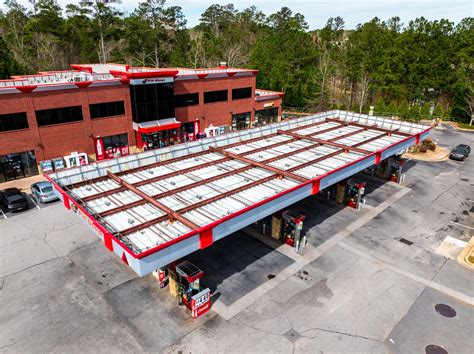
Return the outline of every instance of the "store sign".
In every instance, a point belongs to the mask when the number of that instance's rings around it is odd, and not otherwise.
[[[123,146],[121,147],[114,147],[116,148],[111,147],[106,149],[105,152],[105,157],[109,159],[118,157],[125,156],[129,154],[129,147],[127,146]]]
[[[210,289],[206,288],[191,298],[191,313],[193,318],[197,318],[205,313],[209,310],[211,306],[210,295]]]
[[[88,157],[86,153],[79,153],[75,152],[70,155],[64,157],[65,161],[66,161],[66,165],[68,168],[82,166],[88,164]]]
[[[271,107],[275,104],[272,102],[268,103],[265,103],[263,106],[264,108],[269,107]]]
[[[134,79],[130,80],[130,84],[133,85],[141,85],[152,84],[167,83],[171,83],[174,81],[172,77],[167,77],[165,78],[152,78],[138,79]]]
[[[53,169],[53,165],[51,160],[43,160],[45,161],[41,161],[40,163],[42,171],[45,172],[52,171]]]

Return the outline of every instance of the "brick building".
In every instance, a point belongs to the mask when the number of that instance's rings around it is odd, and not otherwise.
[[[169,68],[165,69],[147,68],[138,68],[117,64],[93,64],[89,65],[71,65],[72,71],[41,72],[35,75],[15,76],[8,80],[0,81],[0,182],[36,174],[40,172],[70,167],[86,163],[180,143],[198,138],[204,133],[208,136],[251,127],[278,121],[281,116],[282,93],[256,90],[256,70],[227,68],[224,64],[217,68],[199,69]]]

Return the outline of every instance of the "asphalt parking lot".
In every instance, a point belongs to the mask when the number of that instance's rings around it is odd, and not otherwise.
[[[0,222],[0,352],[143,351],[177,352],[333,352],[424,353],[427,346],[436,345],[451,353],[471,353],[474,346],[474,286],[472,272],[437,252],[438,245],[448,236],[466,241],[472,236],[474,188],[474,154],[464,162],[447,161],[432,163],[410,161],[407,167],[405,184],[401,186],[367,178],[369,184],[366,208],[359,212],[319,197],[307,198],[291,208],[307,215],[305,225],[309,230],[309,246],[298,254],[261,236],[256,227],[234,234],[189,257],[206,272],[203,281],[214,291],[212,311],[195,320],[150,276],[139,278],[116,257],[107,251],[88,227],[59,203],[35,206],[22,213],[8,213]],[[444,147],[466,142],[474,147],[474,134],[437,129],[431,136]],[[455,311],[455,317],[442,316],[434,307],[444,303]],[[401,238],[411,241],[410,245],[400,242]]]

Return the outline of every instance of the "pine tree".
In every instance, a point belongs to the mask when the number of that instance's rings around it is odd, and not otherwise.
[[[398,115],[398,109],[397,104],[393,99],[385,109],[385,115],[396,116]]]
[[[415,122],[419,122],[421,119],[421,113],[419,104],[415,103],[410,109],[410,115],[409,119],[415,121]]]
[[[381,115],[385,114],[386,108],[385,102],[384,101],[382,97],[380,97],[375,101],[374,108],[374,115]]]
[[[442,118],[444,117],[444,113],[442,108],[438,103],[435,108],[433,112],[433,117],[436,118]]]
[[[404,100],[400,106],[399,111],[399,115],[402,119],[406,120],[410,118],[410,109],[407,100]]]
[[[429,102],[427,101],[425,101],[421,109],[420,115],[421,113],[421,119],[430,119],[431,117],[430,111],[431,106]]]

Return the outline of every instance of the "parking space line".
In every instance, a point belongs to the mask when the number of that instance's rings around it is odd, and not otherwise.
[[[34,198],[28,194],[27,195],[29,198],[35,205],[40,211],[41,209],[35,200],[34,199],[36,198]]]
[[[0,213],[1,212],[3,217],[5,218],[3,219],[7,219],[7,217],[3,211],[3,210],[0,209]]]
[[[459,222],[451,221],[451,223],[464,227],[469,229],[474,230],[474,228],[460,223]]]
[[[347,244],[346,242],[342,241],[338,245],[343,248],[347,250],[364,258],[377,262],[377,264],[415,281],[420,283],[428,287],[436,290],[440,292],[464,302],[474,307],[474,298],[468,295],[448,287],[429,279],[424,278],[415,274],[400,268],[393,264],[387,262],[377,257],[373,256],[367,252],[351,245]]]

